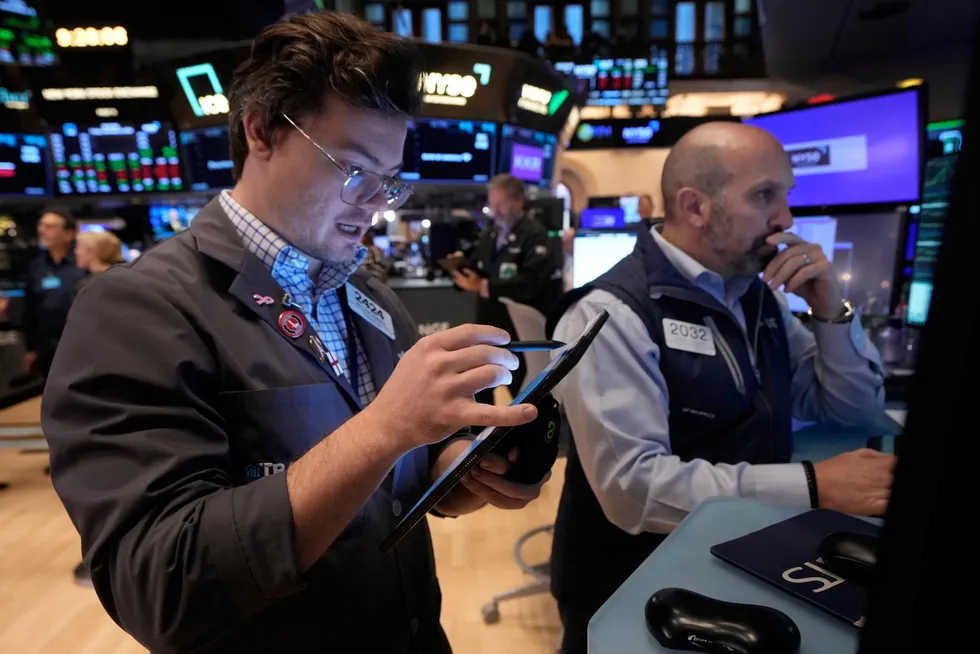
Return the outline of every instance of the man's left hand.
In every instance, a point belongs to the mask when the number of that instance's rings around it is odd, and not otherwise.
[[[519,456],[518,448],[514,448],[509,453],[507,458],[492,453],[487,455],[483,460],[462,478],[461,484],[475,496],[499,508],[513,510],[524,508],[527,504],[539,497],[541,488],[551,477],[550,470],[539,483],[532,485],[519,484],[502,477]]]
[[[787,247],[776,255],[763,272],[763,279],[773,290],[785,285],[784,290],[788,293],[795,293],[807,302],[816,318],[824,320],[834,320],[842,313],[843,299],[839,286],[833,275],[831,264],[818,244],[808,243],[795,234],[782,232],[769,237],[766,242],[775,247],[784,243]]]
[[[455,284],[464,290],[480,294],[486,297],[484,290],[485,280],[471,270],[462,269],[452,273],[453,280]]]
[[[488,503],[502,509],[513,510],[522,509],[529,503],[539,497],[542,486],[550,480],[551,471],[538,483],[533,485],[519,484],[502,477],[519,455],[519,450],[515,448],[509,452],[507,459],[494,453],[489,454],[463,477],[461,481],[437,507],[443,514],[460,515],[474,511]],[[472,444],[468,441],[461,440],[450,444],[442,451],[432,475],[437,478],[466,449]]]

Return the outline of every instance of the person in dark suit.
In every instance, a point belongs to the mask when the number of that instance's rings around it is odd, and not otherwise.
[[[518,338],[515,328],[500,298],[506,298],[532,307],[547,316],[555,300],[551,282],[554,265],[549,253],[547,232],[541,224],[526,215],[526,200],[523,182],[510,174],[501,174],[490,181],[488,193],[488,205],[491,222],[482,233],[469,258],[476,271],[464,268],[452,274],[455,284],[464,290],[479,294],[478,323],[496,326],[507,331],[514,339]],[[517,395],[524,378],[523,356],[521,365],[514,374],[510,389],[512,394]],[[478,401],[493,404],[492,388],[479,394]]]
[[[399,654],[446,654],[452,650],[440,625],[441,598],[427,522],[417,525],[387,554],[379,544],[470,443],[468,437],[448,438],[463,427],[479,423],[514,426],[535,420],[534,406],[494,407],[474,403],[473,393],[508,381],[518,359],[501,347],[510,337],[497,328],[469,324],[419,339],[414,322],[393,291],[358,269],[366,253],[360,241],[375,212],[400,208],[412,190],[398,179],[408,122],[420,109],[422,64],[415,45],[347,13],[298,14],[266,28],[254,40],[230,87],[230,143],[236,184],[197,213],[189,229],[164,241],[135,260],[102,273],[78,296],[44,391],[41,423],[50,447],[52,482],[81,536],[83,555],[99,597],[112,619],[155,654],[177,653],[366,651]],[[541,487],[504,480],[510,458],[496,455],[468,474],[435,508],[435,516],[459,516],[489,505],[518,510],[538,496]]]
[[[47,375],[64,329],[75,286],[87,273],[77,266],[72,249],[77,233],[76,221],[70,213],[61,209],[51,209],[44,212],[39,221],[37,231],[39,245],[43,250],[29,265],[26,281],[25,310],[23,325],[26,350],[22,365],[25,373],[32,372]]]

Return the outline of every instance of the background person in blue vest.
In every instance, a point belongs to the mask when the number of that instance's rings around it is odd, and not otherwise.
[[[698,502],[713,496],[739,496],[803,508],[813,504],[853,514],[883,515],[889,495],[894,457],[865,449],[813,464],[816,485],[812,488],[803,465],[789,463],[792,450],[791,418],[859,425],[874,420],[883,408],[883,374],[878,355],[840,291],[821,248],[784,231],[793,225],[787,197],[795,182],[790,163],[778,140],[760,129],[727,122],[706,124],[691,131],[674,146],[665,163],[662,180],[666,212],[665,225],[640,232],[636,251],[590,285],[566,296],[558,309],[555,339],[572,338],[602,308],[612,315],[595,342],[558,391],[574,435],[557,519],[552,559],[553,587],[565,626],[565,653],[585,652],[587,624],[592,615]],[[813,333],[789,312],[780,288],[800,294],[812,309]]]
[[[47,375],[64,329],[71,304],[75,287],[88,273],[77,266],[73,252],[77,229],[76,221],[72,215],[60,209],[52,209],[44,212],[40,218],[37,229],[38,243],[42,251],[29,263],[26,281],[23,327],[26,351],[22,365],[24,372],[34,372]]]
[[[152,652],[367,652],[445,654],[451,650],[439,623],[441,600],[428,528],[423,520],[388,554],[379,545],[433,482],[470,444],[465,438],[445,440],[464,425],[524,425],[537,415],[532,406],[494,407],[474,403],[475,392],[509,382],[518,360],[500,347],[509,337],[499,329],[468,324],[417,341],[415,322],[391,290],[357,268],[366,254],[360,241],[375,212],[401,206],[411,190],[397,180],[409,118],[420,108],[422,63],[412,42],[381,31],[348,13],[301,14],[263,29],[235,74],[229,93],[231,154],[237,184],[202,208],[189,229],[163,242],[135,261],[103,272],[79,293],[44,392],[41,423],[50,446],[52,482],[80,534],[85,565],[109,615]],[[512,451],[471,472],[436,508],[441,515],[462,515],[488,504],[515,510],[538,496],[540,485],[517,485],[500,476],[519,455]]]
[[[540,223],[526,216],[526,203],[524,182],[509,174],[501,174],[491,180],[488,187],[488,206],[492,220],[489,226],[484,230],[469,258],[478,271],[464,269],[453,274],[454,282],[462,289],[479,294],[481,299],[478,305],[477,322],[498,327],[507,331],[516,340],[518,336],[506,308],[498,299],[505,298],[533,307],[547,317],[556,300],[551,281],[554,265],[549,255],[547,231]],[[518,394],[524,379],[524,357],[520,355],[521,365],[514,374],[510,389],[513,395]],[[493,404],[492,388],[479,394],[477,400],[483,403]]]

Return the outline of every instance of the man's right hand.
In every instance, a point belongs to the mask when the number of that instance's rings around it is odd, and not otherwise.
[[[532,405],[498,407],[477,403],[473,395],[482,390],[512,383],[512,372],[520,365],[517,356],[498,346],[510,343],[510,335],[504,330],[482,325],[464,325],[422,338],[402,358],[376,398],[364,412],[370,413],[383,425],[385,432],[395,435],[408,449],[441,441],[462,428],[474,425],[516,426],[528,423],[535,419],[538,410]]]
[[[877,516],[885,514],[889,500],[896,456],[869,449],[859,449],[814,464],[820,507],[854,515]]]

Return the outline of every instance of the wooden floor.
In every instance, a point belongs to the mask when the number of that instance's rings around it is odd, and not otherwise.
[[[0,448],[0,480],[10,482],[11,488],[0,492],[0,652],[12,654],[126,654],[146,652],[108,618],[92,590],[75,586],[70,572],[80,559],[80,540],[43,471],[47,463],[47,455]],[[540,500],[520,512],[506,512],[491,508],[456,520],[430,519],[443,598],[443,623],[456,654],[510,653],[541,654],[553,652],[561,629],[553,599],[548,595],[514,600],[500,604],[501,621],[494,625],[483,625],[481,607],[493,594],[528,581],[512,561],[512,548],[517,537],[528,529],[553,522],[565,466],[561,459]],[[551,537],[541,536],[527,548],[532,557],[546,558]]]

